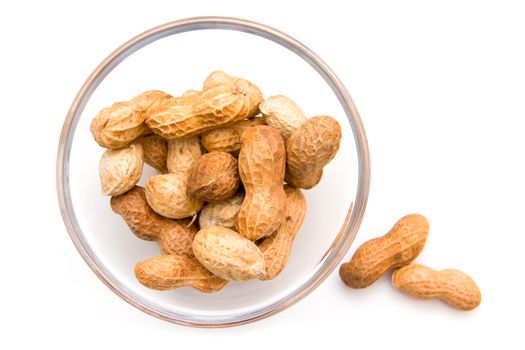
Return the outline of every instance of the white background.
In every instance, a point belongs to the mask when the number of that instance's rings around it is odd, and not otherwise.
[[[0,84],[2,132],[0,142],[4,164],[0,176],[2,206],[0,256],[1,267],[0,320],[2,331],[0,348],[51,347],[92,349],[111,346],[130,348],[181,348],[200,347],[238,349],[316,346],[346,348],[444,348],[476,347],[523,348],[523,314],[525,310],[524,256],[525,138],[525,12],[518,1],[442,1],[433,3],[417,1],[375,2],[288,2],[280,1],[258,2],[204,1],[78,2],[3,2],[0,6]],[[55,159],[61,125],[71,102],[86,77],[107,54],[132,36],[161,23],[195,15],[227,15],[247,18],[273,26],[295,37],[319,54],[343,80],[361,113],[369,140],[372,163],[372,185],[365,220],[347,259],[361,242],[386,232],[398,218],[411,211],[427,215],[432,227],[425,250],[417,261],[439,269],[452,267],[464,270],[476,280],[484,295],[480,308],[467,314],[450,309],[438,301],[424,302],[412,300],[391,288],[388,275],[368,289],[356,291],[345,287],[335,272],[307,298],[277,316],[245,326],[218,330],[193,329],[165,323],[134,309],[116,296],[99,281],[76,252],[63,225],[58,208],[55,187]]]

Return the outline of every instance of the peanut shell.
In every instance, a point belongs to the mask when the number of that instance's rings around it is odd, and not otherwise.
[[[202,292],[206,293],[219,291],[228,282],[215,276],[205,268],[195,259],[174,255],[162,255],[145,260],[135,265],[135,275],[138,281],[145,286],[151,289],[160,290],[169,290],[178,288],[184,286],[190,286]]]
[[[272,96],[264,100],[259,106],[261,112],[266,120],[266,124],[279,130],[284,139],[288,139],[290,135],[304,123],[307,119],[304,113],[298,105],[288,97],[280,95]]]
[[[394,287],[413,297],[421,299],[439,299],[451,306],[459,310],[467,311],[476,308],[481,302],[481,293],[475,282],[467,275],[459,270],[449,269],[438,271],[434,270],[422,265],[416,264],[410,264],[394,271],[392,278],[392,283]]]
[[[104,152],[99,163],[99,176],[103,195],[114,196],[125,192],[132,188],[139,180],[141,176],[143,167],[143,149],[141,145],[137,144],[124,148],[114,150],[109,148]]]
[[[220,226],[235,230],[236,228],[236,218],[244,198],[244,192],[240,192],[228,199],[212,203],[209,203],[204,206],[199,214],[199,226],[201,230],[212,226]]]
[[[196,233],[195,225],[189,225],[189,220],[173,220],[162,216],[153,211],[147,202],[144,188],[136,186],[129,191],[111,198],[110,204],[113,211],[121,216],[132,231],[138,238],[151,241],[157,241],[162,254],[175,254],[193,258],[192,241]]]
[[[246,192],[245,198],[237,217],[237,228],[240,234],[253,241],[270,235],[278,229],[285,217],[286,196],[283,186],[285,163],[285,150],[282,137],[276,129],[268,126],[254,126],[247,129],[242,136],[242,146],[238,160],[239,173]]]
[[[188,194],[208,202],[220,201],[230,198],[236,192],[239,185],[239,176],[237,168],[237,161],[231,154],[224,152],[211,152],[201,156],[193,165],[189,172],[188,181]]]
[[[264,265],[264,259],[259,249],[254,243],[232,230],[218,226],[214,226],[205,229],[201,229],[196,235],[193,241],[193,249],[196,259],[210,271],[217,276],[229,280],[247,280],[261,277],[265,274]]]
[[[174,219],[180,219],[196,215],[203,205],[201,200],[187,194],[187,174],[182,172],[172,174],[168,174],[156,175],[150,178],[146,183],[145,192],[148,204],[154,211],[163,216]]]
[[[324,167],[333,159],[339,148],[341,136],[341,130],[337,121],[329,116],[317,116],[309,119],[290,135],[286,143],[287,159],[286,182],[295,187],[309,189],[318,184],[322,176]]]

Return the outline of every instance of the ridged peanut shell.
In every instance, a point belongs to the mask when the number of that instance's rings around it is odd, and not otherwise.
[[[130,104],[136,108],[142,111],[145,117],[154,110],[158,108],[168,101],[174,97],[169,94],[159,90],[148,90],[136,96],[129,101]]]
[[[145,117],[140,108],[137,108],[132,104],[128,102],[117,102],[103,109],[95,116],[91,123],[90,130],[96,142],[102,147],[115,149],[125,147],[144,133],[148,129],[144,123]]]
[[[196,259],[173,255],[161,255],[163,256],[152,257],[135,265],[135,275],[138,281],[145,286],[151,289],[158,290],[170,290],[185,286],[190,286],[202,292],[210,293],[219,291],[228,282],[215,276],[200,264]]]
[[[257,125],[266,125],[265,118],[261,118],[255,117],[238,123],[228,127],[213,129],[202,134],[201,137],[201,142],[205,149],[209,152],[215,151],[230,152],[234,153],[239,151],[241,147],[241,137],[243,132],[249,127]]]
[[[242,92],[238,91],[236,87],[229,85],[218,85],[195,95],[186,96],[173,99],[151,113],[146,120],[147,126],[155,133],[167,139],[173,139],[194,136],[211,129],[231,124],[246,118],[249,114],[246,106],[248,99]]]
[[[372,239],[362,244],[356,251],[350,261],[341,265],[339,273],[342,280],[351,288],[366,288],[378,279],[388,270],[406,265],[412,262],[420,253],[424,247],[429,231],[429,224],[427,220],[424,216],[417,214],[410,214],[400,219],[386,235]]]
[[[261,277],[265,273],[264,266],[264,259],[260,250],[254,243],[232,230],[218,226],[214,226],[208,228],[202,229],[197,233],[193,241],[193,249],[195,256],[199,262],[215,275],[224,279],[242,281]]]
[[[148,204],[154,211],[163,216],[174,219],[181,219],[195,215],[203,207],[203,202],[199,199],[187,194],[187,173],[175,173],[169,174],[156,175],[150,178],[146,183],[145,192]]]
[[[193,257],[192,242],[196,230],[194,225],[189,225],[189,220],[173,220],[162,216],[153,211],[147,202],[144,188],[137,186],[122,194],[112,197],[110,202],[112,210],[121,216],[134,234],[141,239],[158,242],[162,254],[174,254],[189,257]]]
[[[201,156],[193,165],[189,171],[188,182],[188,191],[189,195],[194,196],[208,202],[218,201],[227,199],[233,196],[237,190],[239,183],[239,176],[237,168],[237,159],[230,154],[225,152],[211,152]]]
[[[476,308],[481,302],[481,293],[475,282],[467,275],[459,270],[449,269],[438,271],[434,270],[422,265],[416,264],[410,264],[394,271],[392,278],[392,283],[394,287],[413,297],[421,299],[439,299],[451,306],[459,310],[467,311]]]
[[[285,186],[286,197],[286,213],[284,221],[276,232],[270,236],[263,239],[261,243],[258,245],[263,254],[266,274],[259,279],[263,280],[267,280],[275,278],[283,270],[287,263],[290,254],[293,241],[303,222],[306,212],[306,201],[300,189],[294,188],[290,186]]]
[[[103,154],[99,163],[99,176],[103,195],[114,196],[125,192],[132,188],[139,180],[141,176],[143,167],[143,149],[141,145],[140,144],[127,146],[129,147],[114,150],[108,148]]]
[[[286,143],[287,159],[286,182],[295,187],[309,189],[319,183],[323,173],[323,169],[335,156],[339,148],[341,136],[341,130],[337,121],[329,116],[317,116],[309,119],[290,135]]]
[[[212,203],[207,203],[202,209],[199,214],[199,226],[201,230],[212,226],[220,226],[235,230],[236,228],[236,218],[244,199],[244,192],[240,192],[228,199]]]
[[[245,79],[228,75],[228,74],[222,71],[213,71],[205,80],[203,86],[204,90],[221,85],[231,85],[241,94],[246,97],[244,100],[243,112],[248,118],[256,115],[259,111],[259,105],[263,100],[263,95],[259,88],[253,83]]]
[[[270,235],[278,229],[284,219],[286,206],[286,195],[283,188],[285,161],[286,156],[282,137],[276,129],[268,126],[254,126],[247,129],[242,136],[242,147],[238,157],[239,173],[246,192],[245,198],[237,217],[237,228],[240,234],[253,241]]]
[[[152,135],[143,136],[137,139],[135,142],[141,144],[143,148],[144,158],[144,162],[156,169],[161,173],[167,173],[167,144],[166,140],[155,134],[150,134]]]
[[[279,130],[279,131],[285,140],[308,119],[300,107],[288,97],[280,95],[277,95],[266,98],[259,106],[259,108],[266,120],[267,125],[271,126]]]
[[[167,166],[168,172],[173,173],[182,172],[187,174],[197,159],[199,159],[202,153],[198,136],[189,138],[177,139],[168,141],[167,162]]]

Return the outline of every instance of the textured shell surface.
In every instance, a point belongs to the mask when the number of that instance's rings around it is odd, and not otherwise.
[[[154,134],[139,137],[135,142],[141,144],[143,148],[144,158],[144,162],[156,169],[161,173],[167,173],[167,144],[166,140],[159,136]]]
[[[266,121],[265,118],[255,117],[250,119],[242,121],[228,127],[213,129],[201,135],[201,142],[202,144],[208,152],[217,151],[230,152],[234,153],[239,151],[241,147],[241,137],[243,132],[249,127],[257,125],[266,125]]]
[[[264,265],[264,259],[260,250],[255,244],[241,235],[234,231],[220,226],[214,226],[208,228],[202,229],[197,233],[193,241],[193,250],[196,258],[209,270],[221,278],[235,280],[247,280],[261,277],[265,274]]]
[[[237,160],[230,153],[214,151],[203,155],[195,162],[189,172],[188,183],[188,193],[196,197],[208,202],[218,201],[230,198],[236,192],[240,182],[237,167]]]
[[[265,265],[266,274],[260,279],[266,280],[275,278],[285,267],[289,258],[293,242],[302,225],[306,212],[306,200],[300,189],[294,188],[289,185],[285,186],[286,197],[286,213],[284,221],[276,232],[270,236],[263,239],[258,245],[263,254]]]
[[[318,184],[322,176],[323,169],[335,156],[339,148],[341,136],[341,129],[338,123],[334,118],[327,116],[317,116],[309,119],[290,135],[286,143],[287,159],[287,165],[286,182],[296,187],[307,189],[311,188]]]
[[[356,251],[349,262],[341,265],[340,272],[340,276],[347,285],[353,288],[364,288],[372,284],[384,274],[387,270],[409,264],[417,257],[424,247],[429,231],[429,224],[427,220],[424,216],[417,214],[409,214],[398,220],[389,232],[383,236],[369,240],[362,244]]]
[[[90,130],[96,142],[101,146],[107,148],[119,148],[124,147],[143,134],[147,129],[144,123],[145,117],[140,109],[136,108],[128,102],[117,102],[103,109],[95,116],[91,123]]]
[[[139,180],[141,176],[143,167],[143,150],[142,146],[133,144],[125,148],[117,149],[107,149],[103,154],[99,163],[99,176],[103,195],[107,195],[111,196],[123,193],[131,189]]]
[[[163,256],[152,257],[135,265],[135,276],[140,283],[149,288],[157,290],[169,290],[178,288],[184,286],[190,286],[203,292],[215,292],[220,290],[228,282],[215,276],[200,264],[196,259],[173,255],[161,255]]]
[[[198,137],[190,137],[188,138],[177,139],[168,141],[167,162],[167,166],[168,172],[173,173],[183,172],[187,174],[195,162],[202,154],[199,139]]]
[[[146,184],[145,190],[147,201],[151,208],[158,213],[163,216],[174,219],[180,219],[196,215],[203,205],[203,201],[187,194],[187,175],[184,173],[175,173],[173,174],[166,174],[156,175],[150,178]]]
[[[265,118],[267,125],[271,126],[279,130],[279,131],[285,140],[308,119],[300,107],[292,100],[285,96],[277,95],[269,97],[262,102],[259,107],[261,112]]]
[[[392,278],[392,282],[394,287],[414,297],[421,299],[439,299],[453,307],[460,310],[471,310],[477,307],[481,301],[481,293],[477,285],[468,275],[461,271],[453,269],[449,269],[438,271],[419,264],[411,264],[394,271]]]
[[[236,230],[236,218],[244,198],[244,192],[239,192],[232,197],[228,199],[211,203],[208,203],[204,206],[199,214],[199,227],[202,229],[214,226],[220,226]]]
[[[245,198],[237,217],[237,228],[240,234],[254,241],[272,234],[277,230],[284,218],[285,212],[286,195],[283,188],[285,161],[286,156],[283,139],[277,130],[268,126],[254,126],[247,129],[242,135],[242,146],[238,160],[239,173],[246,192]]]
[[[144,188],[136,186],[134,188],[120,195],[112,197],[110,202],[112,210],[121,216],[134,234],[140,239],[157,241],[162,254],[175,254],[189,257],[193,257],[193,252],[191,244],[196,231],[194,225],[190,225],[190,220],[173,220],[162,216],[151,209],[147,202]]]

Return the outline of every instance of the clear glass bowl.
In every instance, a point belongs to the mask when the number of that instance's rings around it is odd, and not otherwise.
[[[113,291],[130,304],[147,313],[167,321],[189,326],[218,327],[238,325],[264,318],[283,310],[312,292],[337,266],[349,248],[357,232],[364,213],[369,189],[370,169],[366,136],[357,111],[348,93],[338,78],[319,57],[301,43],[279,31],[264,25],[240,19],[220,17],[200,17],[175,21],[151,29],[128,41],[108,56],[87,79],[72,104],[65,121],[60,139],[57,162],[57,186],[59,203],[65,225],[78,251],[97,276]],[[100,194],[98,178],[98,161],[103,151],[93,140],[89,131],[90,121],[99,110],[115,101],[128,99],[147,89],[161,89],[177,96],[187,89],[198,89],[207,74],[217,69],[251,80],[257,84],[266,96],[281,94],[289,96],[299,104],[309,116],[327,114],[337,118],[342,128],[343,136],[339,153],[325,169],[321,184],[305,192],[308,208],[304,224],[295,241],[287,267],[278,277],[270,281],[231,282],[217,294],[202,294],[188,287],[166,292],[149,290],[138,283],[132,273],[136,262],[159,254],[155,243],[142,241],[133,235],[120,217],[111,211],[108,198]],[[155,172],[146,168],[140,183]]]

